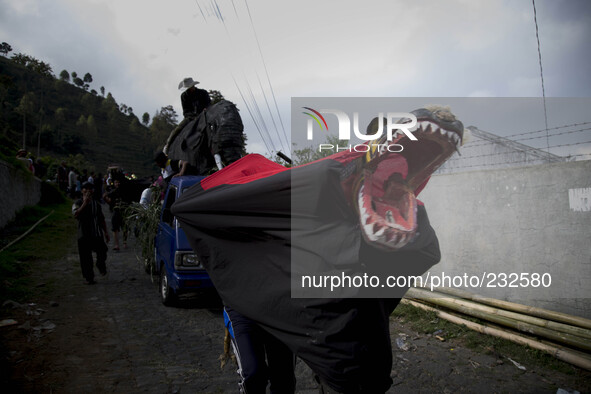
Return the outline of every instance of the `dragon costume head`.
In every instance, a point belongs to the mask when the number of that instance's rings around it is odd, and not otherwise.
[[[352,205],[357,209],[363,236],[369,243],[388,250],[397,250],[409,243],[416,236],[417,226],[417,196],[433,172],[437,170],[461,146],[463,137],[463,126],[447,108],[434,106],[411,111],[417,117],[417,127],[413,134],[418,140],[414,141],[399,130],[389,142],[384,134],[379,140],[371,142],[367,152],[351,161],[344,172],[343,185]],[[378,126],[377,118],[368,125],[368,134],[375,132]],[[395,154],[396,149],[388,149],[395,146],[404,148]],[[408,123],[410,119],[402,119],[399,123]],[[351,153],[343,151],[344,156]],[[352,172],[351,167],[356,167]]]

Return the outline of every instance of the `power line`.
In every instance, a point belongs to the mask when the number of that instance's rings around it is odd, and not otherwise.
[[[286,141],[289,148],[289,144],[285,130],[279,110],[277,102],[268,72],[260,44],[254,25],[251,13],[248,4],[247,0],[244,0],[248,13],[252,28],[259,51],[267,79],[271,92],[274,102],[275,106],[282,128]]]
[[[255,126],[268,149],[269,145],[263,136],[263,131],[267,136],[268,142],[273,145],[273,149],[275,149],[275,145],[264,120],[264,117],[256,98],[246,76],[242,70],[242,72],[246,86],[246,90],[240,88],[236,78],[232,75],[236,87],[239,91],[239,93],[246,106]],[[270,79],[259,41],[248,5],[245,0],[245,4],[248,12],[250,23],[259,52],[260,57],[266,74],[268,84],[275,103],[275,107],[283,130],[283,134],[289,149],[289,144],[278,107],[273,88]],[[227,18],[225,18],[216,0],[209,0],[209,4],[204,5],[208,17],[215,16],[223,25],[230,43],[235,53],[236,47],[226,23]],[[263,87],[257,74],[258,82],[270,116],[275,128],[274,130],[279,143],[283,148],[283,141],[279,130],[275,123],[275,119]],[[232,4],[237,20],[239,20],[239,13],[233,0]],[[195,1],[205,20],[204,12],[198,0]],[[246,92],[250,94],[245,95]]]
[[[267,151],[272,152],[272,151],[269,147],[267,141],[263,136],[259,126],[243,94],[234,77],[232,76],[233,79],[236,87],[250,115],[253,120],[253,122],[258,131],[261,138],[266,147]]]
[[[538,51],[540,70],[541,81],[543,97],[544,115],[546,130],[546,135],[548,139],[548,125],[547,114],[546,101],[544,83],[542,63],[540,43],[538,26],[536,9],[535,4],[535,0],[532,0],[534,15],[534,19],[536,31],[536,35]],[[549,140],[547,143],[548,154],[549,152]]]

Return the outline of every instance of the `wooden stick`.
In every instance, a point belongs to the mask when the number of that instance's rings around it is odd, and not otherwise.
[[[460,297],[458,292],[454,295],[450,293],[445,293],[438,291],[428,291],[432,296],[440,298],[454,299],[456,303],[477,309],[487,313],[495,314],[543,327],[560,332],[581,337],[586,339],[591,340],[591,330],[558,322],[537,317],[490,306],[487,306],[478,302],[478,298],[471,297],[472,302],[468,301],[464,297]],[[427,291],[424,287],[419,290],[422,290]],[[428,293],[419,293],[423,295]],[[422,296],[414,297],[415,298],[419,298]]]
[[[425,300],[430,303],[438,305],[475,317],[531,334],[543,337],[569,345],[578,349],[583,349],[587,351],[591,351],[591,342],[583,338],[541,327],[521,321],[491,313],[474,308],[474,303],[449,297],[445,298],[437,298],[432,292],[415,288],[411,288],[406,294],[410,297]]]
[[[496,299],[482,296],[458,289],[452,288],[442,287],[437,290],[443,293],[449,294],[484,304],[520,313],[524,313],[533,316],[564,323],[580,327],[591,330],[591,320],[585,318],[549,310]]]
[[[402,299],[401,302],[428,311],[436,313],[438,317],[449,321],[453,323],[466,326],[468,328],[481,333],[501,338],[536,349],[543,351],[561,360],[584,369],[591,371],[591,359],[584,356],[573,353],[560,347],[544,343],[516,334],[470,321],[457,316],[408,299]]]
[[[0,251],[0,253],[7,249],[11,246],[19,241],[29,234],[33,229],[49,217],[55,211],[51,211],[48,215],[41,219],[37,222],[28,230],[23,234],[16,239],[11,242],[3,248]]]

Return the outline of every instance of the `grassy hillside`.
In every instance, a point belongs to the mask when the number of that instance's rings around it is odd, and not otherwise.
[[[49,156],[57,161],[63,160],[72,161],[70,157],[79,154],[98,171],[105,173],[108,165],[114,163],[121,165],[127,171],[134,172],[140,176],[154,174],[157,170],[152,161],[153,156],[157,148],[153,141],[150,129],[142,125],[135,114],[122,110],[110,93],[105,98],[99,93],[91,92],[50,75],[37,72],[8,58],[0,57],[0,138],[21,148],[24,142],[26,150],[36,155],[39,141],[41,157]]]

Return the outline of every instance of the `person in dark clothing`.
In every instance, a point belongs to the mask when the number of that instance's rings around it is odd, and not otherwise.
[[[121,178],[115,178],[114,187],[110,192],[104,194],[103,197],[104,201],[108,203],[111,210],[112,211],[111,222],[114,239],[114,244],[113,251],[120,251],[119,240],[119,232],[123,231],[123,244],[125,249],[127,246],[127,229],[125,228],[123,214],[126,202],[121,188]]]
[[[58,167],[57,174],[57,180],[59,188],[64,192],[67,192],[68,184],[68,169],[65,162],[62,162],[60,167]]]
[[[197,88],[196,85],[200,82],[194,81],[191,77],[185,78],[180,83],[178,89],[186,89],[181,95],[181,102],[183,110],[183,114],[184,118],[181,122],[170,134],[163,150],[164,153],[168,153],[168,148],[172,142],[188,123],[193,120],[202,113],[205,109],[211,105],[211,99],[208,92],[206,90]]]
[[[94,284],[93,251],[97,254],[96,263],[98,271],[104,276],[107,272],[106,268],[107,248],[107,244],[110,240],[109,235],[107,231],[105,219],[100,204],[93,197],[94,185],[86,181],[82,186],[82,199],[77,200],[73,205],[72,210],[73,215],[78,221],[78,247],[82,274],[88,284]]]
[[[286,394],[295,392],[296,381],[295,374],[295,355],[288,347],[263,329],[255,322],[225,305],[224,310],[225,324],[230,333],[232,346],[238,366],[240,392],[247,393],[266,393],[267,386],[270,382],[270,393],[279,393]]]
[[[179,89],[186,89],[181,95],[181,102],[183,110],[183,115],[186,119],[190,117],[194,118],[197,116],[212,103],[210,97],[206,90],[197,88],[195,85],[199,83],[191,78],[185,78],[179,85]]]

